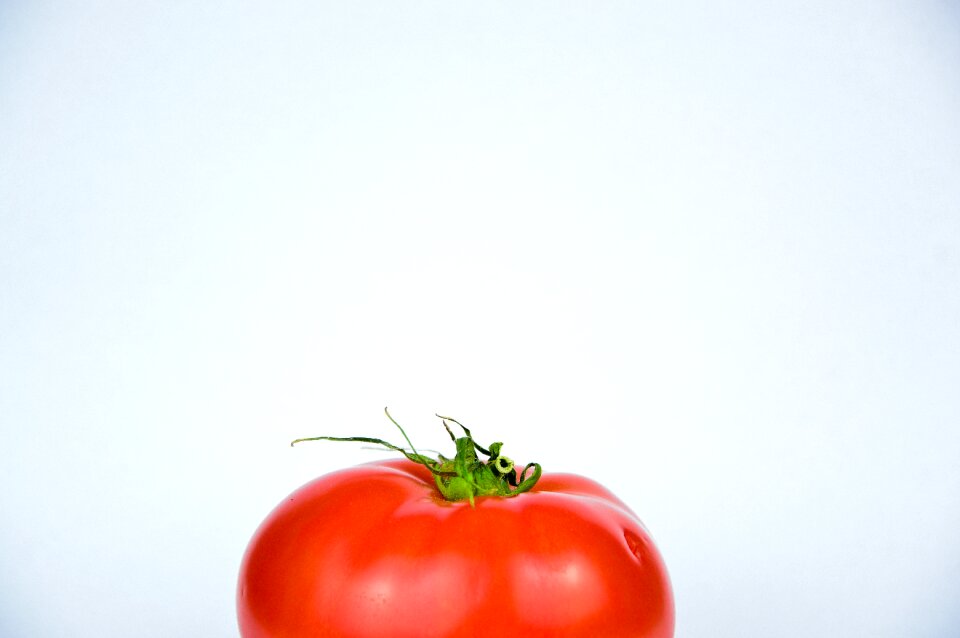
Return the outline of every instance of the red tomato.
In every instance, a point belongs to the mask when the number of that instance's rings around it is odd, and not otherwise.
[[[354,467],[321,477],[296,490],[269,515],[253,536],[242,562],[237,595],[240,632],[244,638],[439,638],[506,637],[671,638],[674,631],[673,597],[665,565],[646,528],[628,507],[595,481],[571,474],[543,474],[530,490],[512,497],[477,496],[473,502],[444,500],[437,487],[436,472],[404,458]]]

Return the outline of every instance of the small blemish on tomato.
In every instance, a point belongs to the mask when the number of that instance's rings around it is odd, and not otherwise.
[[[645,543],[636,533],[628,529],[624,529],[624,538],[630,551],[638,561],[642,562],[643,558],[642,554]]]

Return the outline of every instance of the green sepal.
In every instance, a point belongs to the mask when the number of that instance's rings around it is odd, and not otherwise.
[[[447,501],[457,501],[468,500],[473,507],[477,496],[513,497],[530,490],[540,478],[542,470],[538,463],[528,463],[518,476],[512,460],[500,454],[503,442],[495,442],[486,449],[475,442],[469,429],[452,418],[439,416],[456,447],[456,455],[452,460],[438,454],[436,459],[421,454],[417,451],[401,426],[393,418],[385,407],[385,414],[401,432],[409,446],[409,450],[377,438],[367,437],[338,437],[322,436],[297,439],[291,442],[291,446],[301,442],[318,440],[363,442],[376,444],[401,453],[409,460],[424,466],[433,474],[437,488]],[[449,426],[448,421],[457,424],[464,432],[464,436],[456,438]],[[482,461],[477,452],[488,457]],[[529,478],[527,474],[529,470],[533,470]]]

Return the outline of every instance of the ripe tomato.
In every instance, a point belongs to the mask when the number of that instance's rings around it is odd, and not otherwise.
[[[673,597],[664,562],[645,527],[628,507],[595,481],[571,474],[543,474],[521,494],[469,496],[451,503],[437,487],[450,476],[441,471],[460,459],[460,439],[457,459],[424,464],[420,455],[345,469],[316,479],[294,492],[269,515],[253,536],[242,562],[237,595],[240,632],[244,638],[434,638],[482,636],[672,638],[674,625]]]

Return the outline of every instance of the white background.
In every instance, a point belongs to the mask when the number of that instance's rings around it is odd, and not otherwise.
[[[0,637],[235,637],[234,589],[239,557],[257,524],[286,494],[315,475],[384,455],[337,443],[287,447],[295,436],[364,434],[399,439],[381,411],[385,404],[423,448],[447,441],[433,412],[450,413],[518,459],[594,476],[629,502],[651,528],[670,566],[682,638],[803,637],[948,638],[960,630],[960,9],[947,1],[681,2],[261,2],[4,2],[0,13]]]

